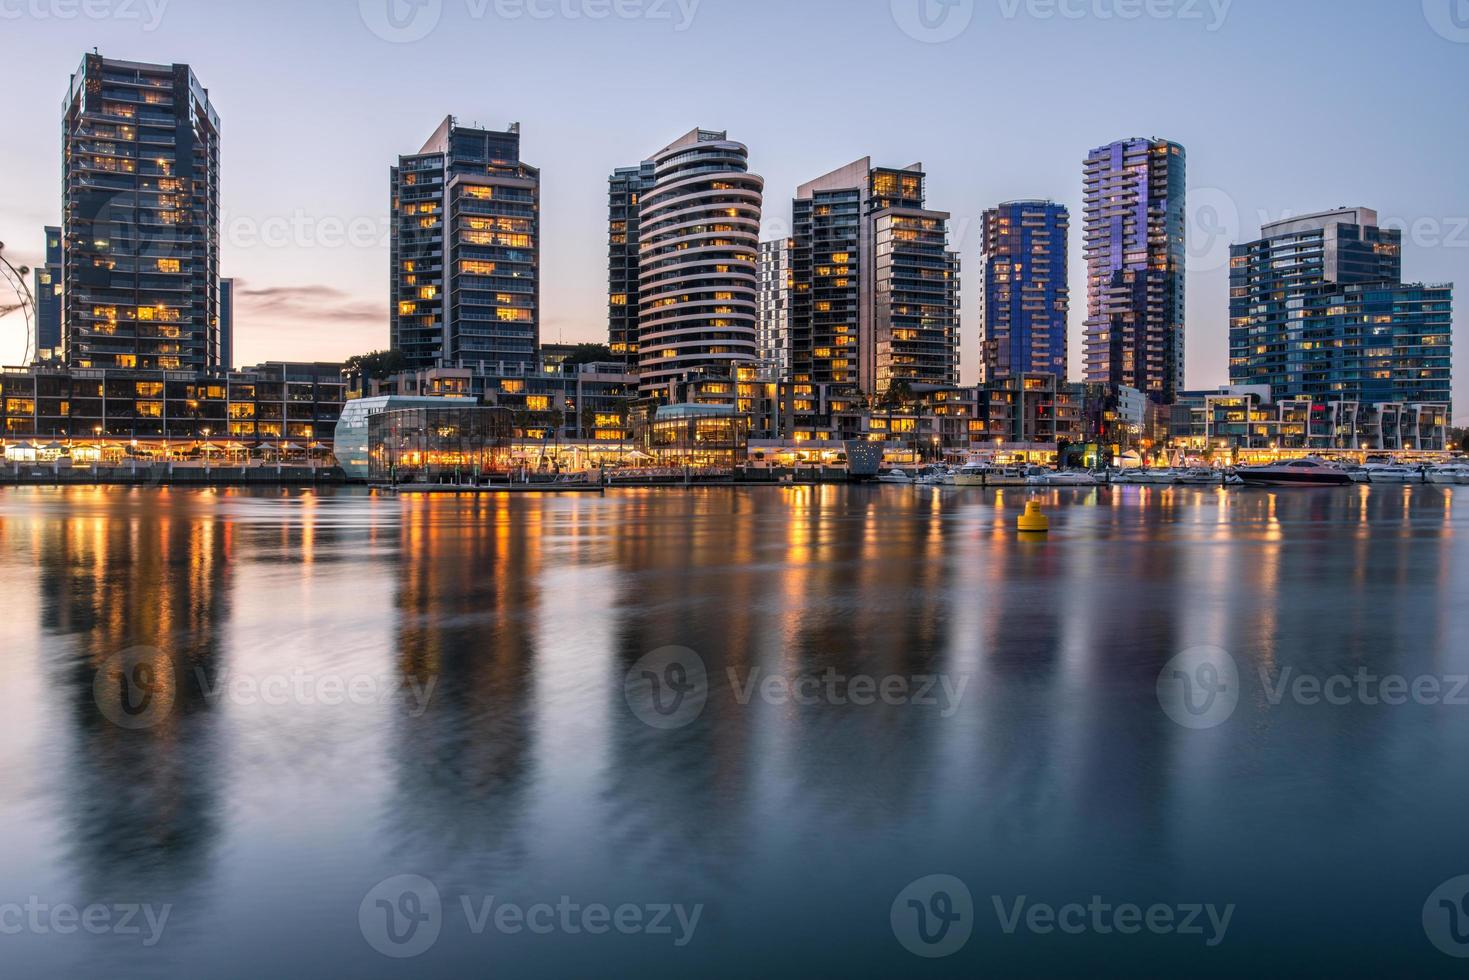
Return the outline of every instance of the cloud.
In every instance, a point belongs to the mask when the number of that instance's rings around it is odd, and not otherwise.
[[[388,311],[384,303],[366,300],[333,287],[322,284],[252,288],[243,280],[235,279],[236,322],[242,324],[271,318],[325,320],[356,324],[366,324],[386,327]]]

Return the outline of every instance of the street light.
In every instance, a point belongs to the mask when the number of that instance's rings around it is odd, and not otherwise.
[[[29,364],[33,330],[33,322],[35,311],[35,301],[26,277],[30,275],[31,269],[24,265],[17,268],[4,257],[4,243],[0,241],[0,270],[19,298],[20,304],[0,305],[0,315],[8,314],[18,308],[22,311],[26,327],[26,342],[23,354],[23,361]]]

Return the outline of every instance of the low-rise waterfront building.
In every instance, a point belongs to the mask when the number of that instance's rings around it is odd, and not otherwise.
[[[237,372],[203,372],[86,368],[41,364],[0,371],[0,436],[8,445],[24,442],[77,446],[107,456],[154,456],[245,455],[258,452],[311,454],[325,451],[345,400],[340,363],[269,362]]]
[[[1445,402],[1387,402],[1372,404],[1350,401],[1277,396],[1270,385],[1226,385],[1214,390],[1183,392],[1173,410],[1170,434],[1173,449],[1213,455],[1236,455],[1243,452],[1442,452],[1450,449],[1450,406]]]

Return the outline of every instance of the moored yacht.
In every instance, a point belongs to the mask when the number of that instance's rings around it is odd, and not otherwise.
[[[1372,483],[1405,484],[1423,482],[1423,473],[1419,468],[1402,465],[1392,464],[1367,466],[1368,481]]]
[[[1428,469],[1427,478],[1429,482],[1442,485],[1469,485],[1469,464],[1456,463],[1438,466]]]
[[[1034,486],[1071,487],[1089,487],[1098,485],[1098,481],[1091,473],[1073,470],[1054,471],[1037,467],[1033,467],[1027,474],[1027,484]]]
[[[1027,484],[1026,472],[1018,467],[1001,467],[984,464],[971,464],[963,467],[954,475],[953,482],[955,486],[966,487],[989,486],[993,487],[1022,486]]]
[[[1342,470],[1315,458],[1306,458],[1256,466],[1241,467],[1236,471],[1245,484],[1251,486],[1349,486],[1354,482],[1351,476]]]

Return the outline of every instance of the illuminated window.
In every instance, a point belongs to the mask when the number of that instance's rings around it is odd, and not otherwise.
[[[179,259],[157,259],[158,270],[162,272],[178,273],[181,269],[181,265]]]

